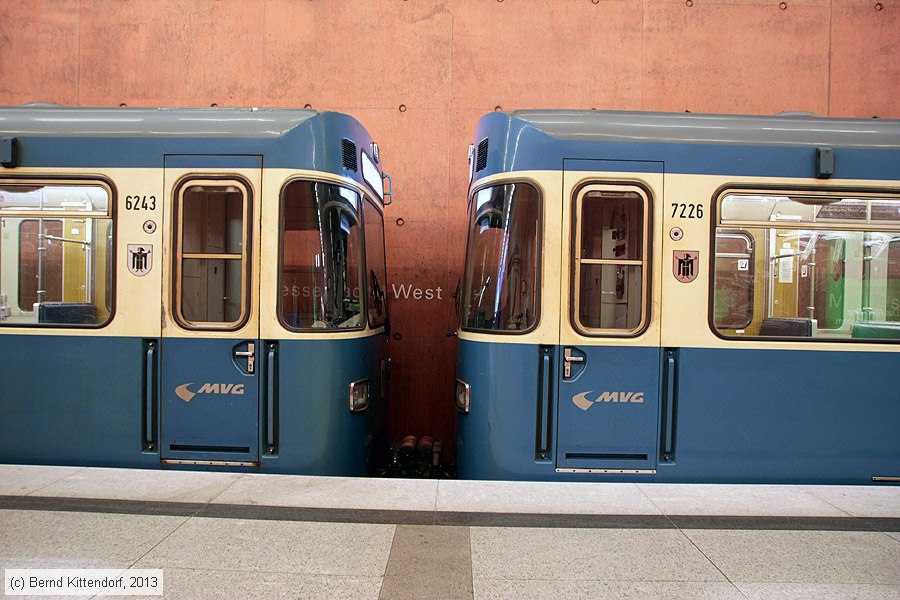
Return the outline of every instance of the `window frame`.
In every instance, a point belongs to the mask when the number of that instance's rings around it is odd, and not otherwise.
[[[251,285],[253,252],[252,241],[253,198],[251,185],[247,179],[237,174],[220,175],[190,174],[179,180],[174,189],[173,198],[173,216],[172,239],[173,254],[172,277],[174,285],[172,287],[172,314],[179,327],[193,331],[239,331],[249,322],[251,315],[252,296]],[[239,319],[229,322],[191,321],[185,318],[182,312],[182,296],[183,260],[188,259],[208,260],[217,257],[226,260],[234,260],[232,253],[185,253],[182,240],[183,224],[184,194],[187,189],[196,185],[207,185],[221,187],[228,185],[237,185],[243,191],[243,206],[242,243],[240,261],[242,266],[241,287],[241,314]]]
[[[383,206],[370,198],[369,194],[363,194],[362,202],[363,210],[363,238],[365,274],[363,283],[366,300],[366,308],[365,321],[370,329],[384,328],[390,317],[390,310],[389,293],[387,289],[387,261]],[[368,240],[368,222],[365,215],[365,207],[368,204],[382,216],[382,233],[381,240],[383,264],[385,279],[382,283],[384,295],[383,301],[384,305],[383,318],[376,322],[368,310],[369,298],[372,292],[368,275],[370,271],[369,265]]]
[[[77,187],[96,186],[103,188],[107,194],[107,207],[105,211],[93,211],[77,213],[58,210],[48,211],[22,210],[0,210],[0,217],[7,215],[23,218],[52,218],[56,219],[77,218],[106,219],[112,227],[111,245],[107,250],[107,261],[111,263],[111,272],[107,278],[107,285],[103,299],[109,298],[109,316],[103,323],[92,324],[62,323],[8,323],[0,322],[0,328],[25,328],[41,330],[54,329],[89,329],[98,330],[109,326],[116,317],[118,248],[117,243],[118,193],[114,183],[109,177],[98,175],[84,176],[57,174],[43,174],[13,175],[0,175],[0,185],[53,186],[73,186]]]
[[[360,313],[362,317],[360,325],[352,327],[336,328],[292,327],[284,321],[282,311],[282,297],[284,254],[284,229],[285,219],[284,200],[287,189],[292,183],[301,182],[331,185],[344,188],[353,192],[358,195],[361,208],[365,199],[367,192],[358,186],[350,184],[346,181],[335,181],[327,178],[304,175],[295,175],[284,180],[279,191],[278,214],[278,248],[276,304],[276,317],[283,330],[294,333],[314,333],[323,335],[350,332],[357,332],[365,330],[368,326],[368,288],[367,283],[363,277],[363,286],[360,290]],[[356,215],[360,228],[360,266],[362,274],[366,274],[365,229],[364,210],[359,210]]]
[[[593,179],[577,185],[572,195],[571,204],[570,286],[569,318],[572,328],[581,335],[594,338],[635,338],[645,334],[651,323],[652,278],[653,222],[653,194],[647,186],[637,181]],[[593,191],[634,191],[642,197],[643,217],[642,258],[638,260],[586,259],[580,258],[584,197]],[[630,329],[590,328],[582,325],[579,316],[581,293],[580,284],[581,264],[587,260],[587,264],[642,266],[641,319],[637,327]]]
[[[545,190],[535,179],[518,177],[509,179],[501,179],[485,182],[476,187],[470,189],[467,206],[466,225],[465,231],[466,249],[463,265],[459,297],[459,329],[466,332],[490,334],[495,335],[524,335],[535,331],[541,324],[543,313],[542,307],[544,291],[543,286],[544,229],[545,225]],[[474,200],[478,193],[485,189],[517,184],[525,184],[531,186],[537,194],[537,211],[538,217],[536,242],[537,246],[537,266],[535,278],[535,316],[533,324],[528,328],[521,330],[508,330],[475,328],[464,325],[462,321],[463,307],[461,303],[464,296],[466,283],[465,279],[469,258],[469,236],[471,232],[471,211],[474,205]]]
[[[795,186],[755,184],[723,184],[712,193],[710,225],[710,246],[708,267],[711,274],[708,286],[707,322],[711,332],[719,339],[750,343],[757,342],[804,343],[871,344],[900,344],[900,340],[888,338],[869,338],[770,336],[743,336],[727,334],[717,329],[714,318],[715,268],[716,229],[748,229],[758,228],[768,230],[774,228],[821,231],[855,231],[863,233],[869,232],[900,231],[900,226],[886,221],[861,221],[832,219],[808,222],[799,221],[721,222],[722,203],[729,194],[744,195],[793,195],[818,196],[824,198],[852,195],[857,196],[870,196],[874,199],[890,196],[900,201],[900,189],[890,188],[842,186],[828,187],[799,185]],[[754,292],[757,287],[754,278]]]

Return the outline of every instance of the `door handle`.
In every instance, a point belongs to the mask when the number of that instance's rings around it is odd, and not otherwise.
[[[236,357],[247,357],[247,370],[250,374],[254,373],[255,363],[255,343],[249,342],[247,351],[237,351],[234,353]]]
[[[572,363],[579,363],[584,362],[584,356],[572,356],[572,348],[564,348],[564,378],[567,379],[571,378],[571,368]]]

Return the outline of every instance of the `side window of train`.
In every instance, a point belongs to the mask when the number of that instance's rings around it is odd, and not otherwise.
[[[175,315],[181,325],[189,329],[236,329],[246,320],[249,309],[248,282],[250,202],[248,188],[243,182],[236,180],[204,180],[196,179],[183,182],[178,189],[176,204],[177,217],[175,275]]]
[[[377,327],[383,324],[387,317],[387,283],[384,232],[384,218],[381,212],[367,197],[364,205],[366,258],[368,273],[366,278],[369,318],[370,327]]]
[[[481,189],[474,194],[470,204],[468,237],[461,303],[461,328],[471,330],[487,330],[511,333],[523,333],[532,329],[538,322],[540,281],[539,274],[541,251],[541,204],[540,193],[533,185],[526,183],[508,183]]]
[[[23,181],[0,181],[0,325],[15,326],[105,326],[112,314],[114,249],[111,190],[105,183],[96,181]]]
[[[648,231],[649,198],[643,189],[627,185],[591,185],[581,189],[577,194],[574,213],[576,220],[573,263],[574,311],[574,326],[585,335],[638,335],[646,327],[648,319],[646,308],[649,270]]]
[[[716,262],[713,286],[713,328],[719,336],[735,338],[795,338],[835,340],[900,340],[900,195],[880,193],[725,191],[718,199],[718,216],[715,240]]]
[[[304,180],[292,180],[283,187],[281,203],[281,240],[278,315],[283,325],[290,330],[326,330],[363,328],[365,321],[361,293],[365,288],[362,257],[363,251],[360,216],[360,196],[357,192],[335,184]]]

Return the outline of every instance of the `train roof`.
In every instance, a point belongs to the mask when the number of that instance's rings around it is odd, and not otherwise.
[[[65,107],[53,104],[28,104],[17,107],[0,107],[0,131],[3,135],[22,136],[108,137],[187,138],[230,137],[273,138],[284,136],[301,124],[322,114],[317,110],[266,108],[209,108],[205,107],[183,108],[155,108]]]
[[[900,147],[900,120],[832,118],[821,117],[807,113],[785,113],[778,115],[736,115],[648,112],[564,110],[524,110],[508,113],[512,119],[516,119],[554,138],[561,140],[679,142],[700,143],[767,145],[800,145],[811,146],[828,145],[846,147]]]
[[[262,156],[264,167],[321,171],[349,177],[364,185],[362,152],[375,161],[379,177],[381,168],[375,155],[372,137],[359,121],[349,115],[337,112],[284,108],[136,108],[66,107],[50,104],[32,104],[15,107],[0,107],[0,137],[16,139],[17,155],[16,166],[48,168],[163,168],[169,155]],[[13,171],[7,168],[0,168],[0,177]]]
[[[597,162],[594,166],[599,170],[627,170],[628,163],[638,171],[783,177],[814,177],[817,148],[830,148],[835,152],[835,178],[900,180],[900,120],[829,118],[802,113],[787,113],[769,116],[581,110],[522,110],[489,113],[479,121],[474,140],[475,148],[487,146],[487,156],[476,156],[476,179],[498,173],[529,170],[563,170],[565,161],[582,160],[607,161],[609,168]]]

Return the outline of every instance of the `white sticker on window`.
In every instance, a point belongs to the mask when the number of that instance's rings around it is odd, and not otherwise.
[[[793,257],[784,257],[784,258],[779,259],[778,282],[784,284],[788,284],[793,283],[794,264]]]

